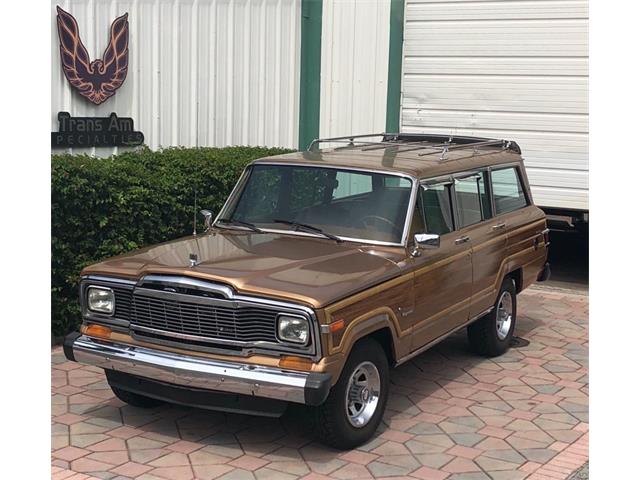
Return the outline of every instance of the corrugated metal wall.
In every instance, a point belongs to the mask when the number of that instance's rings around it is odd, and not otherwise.
[[[390,0],[362,0],[358,1],[334,0],[324,0],[323,6],[321,71],[320,135],[325,137],[384,131],[386,118],[387,85],[389,45]]]
[[[52,4],[52,131],[58,131],[57,111],[68,111],[75,116],[106,116],[111,112],[134,118],[136,130],[144,132],[146,143],[153,149],[165,146],[202,146],[257,145],[297,147],[298,125],[300,33],[300,2],[295,0],[61,0]],[[114,96],[98,107],[73,92],[60,67],[56,21],[56,4],[74,15],[79,25],[81,37],[92,59],[100,58],[107,44],[110,24],[119,15],[129,11],[130,44],[129,69],[126,81]],[[116,149],[89,149],[89,153],[108,154]]]
[[[586,0],[542,0],[476,1],[408,0],[406,10],[401,120],[401,130],[408,132],[442,132],[514,139],[521,145],[535,201],[537,205],[588,210],[588,5]]]

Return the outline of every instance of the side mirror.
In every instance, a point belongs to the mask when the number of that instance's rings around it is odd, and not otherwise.
[[[440,234],[419,233],[414,235],[414,248],[412,252],[412,256],[421,256],[421,249],[434,249],[440,247]]]
[[[200,213],[204,216],[205,222],[205,231],[208,231],[212,226],[213,217],[213,213],[209,210],[201,210]]]

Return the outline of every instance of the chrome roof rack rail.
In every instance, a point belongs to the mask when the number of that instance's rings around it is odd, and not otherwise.
[[[346,136],[325,138],[318,138],[313,140],[308,146],[307,151],[312,151],[315,147],[319,147],[323,143],[346,143],[350,146],[355,146],[356,143],[361,144],[363,143],[368,144],[378,144],[381,142],[371,142],[356,141],[356,139],[376,137],[383,137],[383,142],[385,137],[392,134],[382,133],[375,133],[371,134],[363,134]]]
[[[469,148],[473,148],[475,153],[478,147],[495,146],[500,146],[504,149],[508,148],[511,142],[504,140],[487,140],[473,143],[464,144],[460,144],[454,143],[448,144],[443,147],[442,151],[438,152],[427,152],[418,154],[418,156],[426,156],[441,153],[441,159],[442,161],[447,153],[452,150],[459,150]]]
[[[435,150],[429,152],[419,153],[418,156],[440,155],[440,160],[445,160],[449,151],[469,148],[473,148],[474,156],[478,151],[478,147],[500,146],[502,150],[512,150],[519,154],[522,152],[516,142],[511,141],[479,137],[415,133],[373,133],[346,136],[314,139],[309,145],[308,151],[319,150],[322,143],[333,143],[344,144],[335,149],[352,149],[359,148],[363,151],[369,151],[390,148],[398,148],[397,153],[426,149]],[[372,141],[371,137],[382,137],[382,141]]]

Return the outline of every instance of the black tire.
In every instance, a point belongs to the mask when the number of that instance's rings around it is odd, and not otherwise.
[[[515,283],[512,278],[508,277],[503,280],[500,291],[494,304],[493,310],[488,314],[474,322],[467,328],[468,338],[472,348],[478,354],[490,357],[498,356],[504,353],[509,349],[515,327],[517,316],[517,299]],[[509,324],[509,329],[504,338],[499,338],[505,333],[499,334],[498,324],[499,306],[504,295],[509,295],[511,299],[511,320]]]
[[[332,388],[325,403],[315,408],[314,415],[317,434],[322,442],[337,449],[351,449],[364,443],[373,436],[381,421],[387,403],[389,388],[389,361],[381,345],[376,341],[370,338],[365,338],[355,345],[345,364],[339,379]],[[371,362],[377,369],[380,379],[380,389],[377,406],[369,421],[361,427],[355,427],[349,421],[346,408],[346,397],[348,384],[357,367],[364,362]]]
[[[118,399],[131,406],[141,408],[153,408],[161,405],[165,402],[159,400],[121,389],[112,385],[110,386],[114,394]]]

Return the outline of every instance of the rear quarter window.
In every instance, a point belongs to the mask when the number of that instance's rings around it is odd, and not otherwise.
[[[526,207],[528,203],[517,169],[514,167],[505,167],[491,170],[491,181],[493,193],[496,214],[502,214],[510,212]]]

